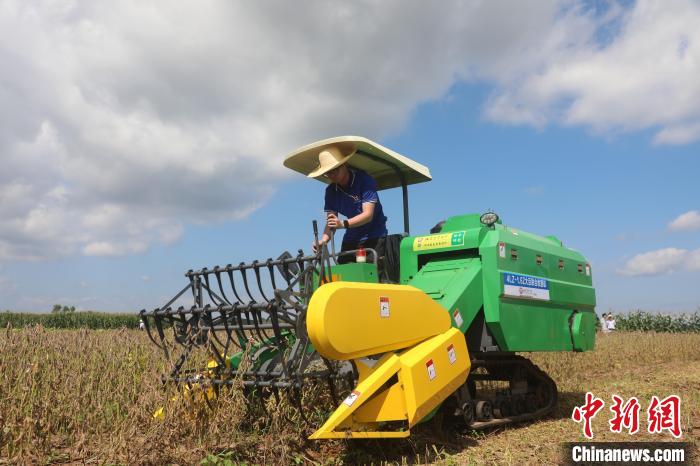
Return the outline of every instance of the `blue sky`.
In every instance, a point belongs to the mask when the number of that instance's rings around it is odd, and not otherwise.
[[[508,225],[542,235],[554,234],[590,259],[600,310],[694,311],[700,303],[700,189],[697,184],[700,160],[700,8],[696,3],[614,2],[592,13],[589,2],[552,2],[526,7],[496,1],[487,6],[463,3],[428,10],[410,2],[397,13],[388,2],[360,7],[310,3],[292,11],[212,2],[197,11],[125,5],[113,12],[106,4],[43,5],[35,11],[12,2],[0,14],[1,62],[12,65],[0,83],[2,100],[0,146],[5,171],[0,176],[0,212],[7,221],[0,229],[0,309],[47,311],[56,303],[109,311],[129,311],[158,306],[183,286],[186,269],[273,257],[284,250],[309,249],[312,219],[321,217],[323,185],[281,167],[285,153],[314,140],[346,134],[364,135],[431,168],[433,182],[409,187],[412,234],[420,234],[448,216],[494,209]],[[401,230],[400,191],[380,193],[392,232]],[[261,40],[240,45],[235,29]],[[185,19],[203,29],[181,28]],[[370,13],[376,23],[356,23]]]

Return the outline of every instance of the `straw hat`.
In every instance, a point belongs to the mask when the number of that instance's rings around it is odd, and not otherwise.
[[[342,145],[338,144],[323,148],[318,154],[319,163],[317,168],[307,175],[308,177],[313,178],[319,177],[327,172],[336,168],[344,163],[355,154],[355,148],[351,145]]]

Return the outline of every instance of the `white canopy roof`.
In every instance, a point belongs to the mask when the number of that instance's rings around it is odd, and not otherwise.
[[[341,136],[315,142],[302,147],[294,151],[285,158],[284,166],[308,176],[319,165],[318,154],[326,147],[335,145],[344,146],[351,145],[356,152],[348,161],[348,165],[363,170],[372,176],[376,180],[378,190],[393,188],[402,186],[402,176],[407,185],[430,181],[432,177],[428,168],[381,145],[366,138],[357,136]],[[329,179],[318,176],[318,180],[329,183]]]

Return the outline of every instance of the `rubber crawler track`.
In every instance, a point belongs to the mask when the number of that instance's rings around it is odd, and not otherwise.
[[[557,386],[553,379],[529,360],[521,356],[500,353],[491,355],[487,353],[479,353],[472,361],[471,372],[467,383],[474,383],[475,379],[508,382],[512,384],[514,375],[520,369],[521,378],[524,374],[528,384],[528,395],[537,390],[544,399],[540,401],[534,410],[487,420],[474,420],[468,424],[468,428],[477,430],[506,425],[541,418],[553,411],[557,404]],[[510,395],[501,397],[501,401],[506,400],[513,404],[516,396]],[[478,368],[485,368],[488,374],[474,373]],[[473,399],[478,400],[482,399],[477,391]]]

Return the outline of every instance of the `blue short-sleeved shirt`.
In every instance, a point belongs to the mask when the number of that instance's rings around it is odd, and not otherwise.
[[[375,203],[374,213],[371,221],[364,225],[347,229],[343,238],[343,242],[357,242],[387,236],[386,219],[377,193],[375,180],[365,172],[357,169],[350,169],[350,182],[348,188],[343,188],[334,183],[327,186],[325,193],[325,203],[324,210],[337,212],[349,218],[354,217],[362,212],[362,204],[369,202]]]

